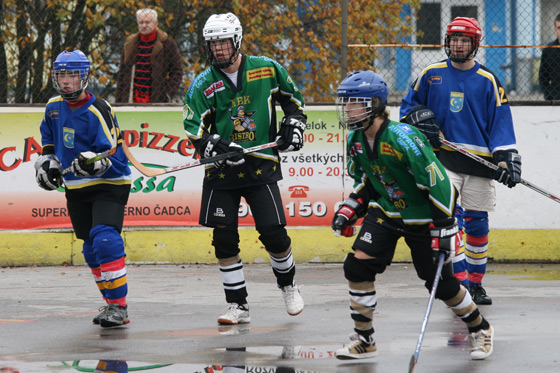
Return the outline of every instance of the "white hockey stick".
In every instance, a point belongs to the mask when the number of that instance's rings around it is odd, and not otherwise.
[[[429,300],[419,336],[414,354],[412,355],[409,366],[409,373],[413,372],[416,365],[417,364],[421,346],[431,311],[440,277],[445,259],[445,253],[441,252],[439,256],[436,273],[431,291]]]
[[[239,155],[239,152],[230,152],[217,155],[212,157],[197,159],[187,163],[174,166],[156,169],[150,168],[145,166],[134,157],[124,142],[123,143],[123,149],[125,154],[134,167],[143,174],[148,177],[154,177],[168,173],[190,168],[231,158]],[[244,149],[242,154],[246,154],[255,152],[278,146],[277,141],[268,143]]]
[[[471,158],[493,170],[497,171],[500,167],[495,164],[484,159],[472,153],[466,149],[460,146],[441,137],[440,136],[440,141],[445,145],[452,149],[461,153]],[[558,203],[560,203],[560,198],[531,183],[521,178],[520,184],[522,184],[549,198]]]

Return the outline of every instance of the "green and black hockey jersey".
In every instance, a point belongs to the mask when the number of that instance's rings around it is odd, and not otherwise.
[[[447,225],[453,215],[456,197],[456,192],[442,165],[434,154],[426,138],[415,128],[406,124],[386,120],[377,132],[372,151],[362,130],[349,132],[347,143],[347,171],[354,180],[354,192],[361,196],[370,196],[369,207],[381,209],[387,217],[401,220],[406,225],[427,224],[433,221],[438,225]],[[375,192],[370,189],[372,185]]]
[[[183,121],[186,134],[198,150],[204,139],[211,134],[217,134],[245,148],[267,143],[275,140],[278,131],[275,105],[279,102],[285,116],[296,116],[305,123],[304,103],[301,93],[285,69],[275,61],[267,57],[243,56],[237,77],[237,85],[233,84],[222,70],[211,67],[199,75],[190,86],[184,99]],[[205,168],[204,185],[216,189],[230,189],[255,185],[260,185],[281,180],[282,176],[278,154],[274,148],[245,155],[245,162],[238,166],[224,168],[219,170],[211,164]]]

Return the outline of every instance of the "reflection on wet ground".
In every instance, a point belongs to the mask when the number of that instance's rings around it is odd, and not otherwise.
[[[429,294],[410,263],[395,263],[376,279],[378,303],[374,316],[375,337],[380,355],[372,360],[344,361],[335,359],[335,351],[348,342],[354,326],[349,314],[348,290],[341,264],[298,264],[297,280],[306,303],[304,312],[296,317],[288,316],[269,265],[245,265],[251,308],[251,323],[232,326],[217,326],[216,319],[225,304],[219,271],[212,265],[135,265],[129,267],[130,295],[129,315],[132,323],[120,328],[104,329],[92,324],[91,320],[97,313],[99,298],[84,267],[64,267],[0,269],[0,373],[69,372],[102,372],[141,371],[203,373],[224,372],[255,372],[379,373],[406,372],[417,341]],[[470,361],[466,326],[441,302],[434,303],[415,373],[477,372],[482,373],[535,371],[541,373],[560,372],[560,322],[560,264],[518,264],[490,263],[484,281],[485,288],[495,302],[490,306],[481,306],[480,311],[496,330],[494,354],[486,361]]]

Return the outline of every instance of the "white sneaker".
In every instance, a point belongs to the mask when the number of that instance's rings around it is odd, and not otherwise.
[[[378,355],[377,348],[375,342],[371,344],[367,344],[363,342],[358,338],[358,340],[352,342],[348,345],[336,351],[336,358],[340,360],[363,359],[376,357]]]
[[[248,304],[241,305],[236,303],[230,303],[224,310],[222,315],[218,319],[218,323],[220,324],[237,325],[235,324],[250,323],[249,308]]]
[[[289,315],[294,316],[299,314],[303,311],[304,305],[304,301],[297,286],[294,282],[292,285],[288,285],[283,287],[281,287],[282,293],[287,311]]]
[[[472,360],[478,360],[485,359],[491,355],[493,351],[493,345],[494,331],[491,325],[490,328],[486,330],[479,330],[478,332],[472,333],[468,336],[470,337],[472,346],[470,355]]]

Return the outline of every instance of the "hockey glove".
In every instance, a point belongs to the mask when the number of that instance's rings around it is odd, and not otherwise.
[[[218,134],[213,134],[208,138],[206,142],[203,146],[202,153],[202,157],[205,158],[216,156],[220,154],[228,153],[232,152],[239,153],[239,155],[235,155],[228,159],[214,162],[214,164],[217,168],[221,168],[225,165],[230,166],[234,166],[242,164],[245,162],[243,148],[239,145],[228,140],[223,139]]]
[[[87,161],[89,159],[96,156],[96,153],[90,151],[79,153],[73,161],[72,165],[76,176],[86,177],[97,176],[103,174],[111,165],[111,161],[107,158],[102,159],[88,164]]]
[[[517,152],[517,150],[504,150],[502,151],[498,151],[493,154],[494,162],[501,168],[495,171],[494,179],[499,182],[511,188],[521,181],[521,156]]]
[[[304,144],[304,132],[306,125],[301,119],[301,117],[288,116],[283,118],[280,125],[280,129],[277,137],[276,138],[276,142],[279,142],[278,151],[283,152],[296,151],[301,149]]]
[[[434,149],[439,149],[442,144],[440,140],[440,126],[433,111],[422,105],[416,105],[405,118],[405,122],[417,128],[420,132],[424,134]]]
[[[437,263],[440,253],[445,253],[445,263],[449,263],[453,258],[461,242],[459,235],[459,228],[457,222],[453,219],[453,224],[441,227],[436,227],[432,222],[430,225],[430,234],[432,238],[431,245],[434,261]]]
[[[36,161],[34,165],[36,172],[36,180],[39,186],[44,189],[48,191],[57,189],[60,185],[59,180],[63,179],[62,178],[61,169],[61,164],[55,154],[41,155]]]
[[[351,237],[355,235],[356,231],[354,225],[358,219],[360,214],[358,213],[364,211],[363,200],[353,193],[349,197],[347,200],[342,203],[336,212],[331,224],[331,227],[335,236],[339,237],[340,236]]]

